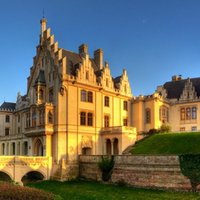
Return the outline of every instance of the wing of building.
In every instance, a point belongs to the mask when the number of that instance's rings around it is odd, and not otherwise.
[[[163,123],[167,123],[171,125],[173,132],[192,131],[200,131],[200,124],[198,119],[200,114],[199,112],[200,102],[200,78],[191,78],[184,79],[180,76],[172,76],[172,80],[168,82],[161,86],[158,86],[154,94],[146,96],[142,95],[136,98],[133,98],[131,107],[133,115],[131,119],[133,123],[131,125],[135,126],[138,132],[146,132],[152,129],[159,129]]]
[[[77,53],[72,52],[59,47],[58,42],[54,42],[54,35],[50,35],[50,29],[46,29],[47,22],[46,18],[41,20],[41,32],[39,44],[36,48],[36,55],[33,59],[33,65],[30,69],[30,75],[27,80],[27,93],[23,97],[19,92],[16,104],[13,104],[4,102],[0,108],[1,129],[0,150],[1,155],[49,156],[53,157],[54,168],[59,169],[64,162],[67,166],[72,166],[77,163],[77,159],[78,155],[92,155],[121,154],[127,147],[135,142],[137,134],[135,128],[131,126],[131,103],[132,97],[131,90],[126,70],[123,70],[121,75],[115,78],[110,75],[110,71],[108,63],[103,61],[103,49],[94,50],[94,58],[90,58],[88,51],[88,46],[84,44],[80,46]]]

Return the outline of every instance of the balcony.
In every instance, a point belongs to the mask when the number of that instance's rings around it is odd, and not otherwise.
[[[54,124],[45,124],[47,125],[42,125],[34,126],[26,128],[25,129],[25,134],[27,137],[32,136],[38,136],[49,135],[53,135],[54,130],[53,125]]]
[[[101,129],[101,133],[104,134],[110,133],[112,134],[119,133],[123,133],[121,132],[126,133],[136,133],[136,129],[135,127],[123,126],[113,126],[111,127],[105,127]]]

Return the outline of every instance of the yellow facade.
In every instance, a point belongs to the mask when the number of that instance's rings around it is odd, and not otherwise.
[[[77,165],[78,155],[94,155],[121,154],[126,147],[134,143],[136,139],[136,129],[132,127],[130,118],[131,112],[131,101],[132,97],[131,90],[126,70],[125,69],[119,77],[114,78],[110,75],[110,71],[108,63],[103,61],[103,50],[99,49],[94,52],[94,58],[90,58],[88,51],[88,46],[84,44],[79,47],[79,52],[75,53],[58,47],[58,42],[54,42],[54,35],[50,35],[50,29],[46,29],[47,20],[41,19],[41,29],[40,42],[36,49],[36,55],[33,59],[33,65],[30,69],[30,75],[27,80],[27,94],[23,96],[19,93],[15,107],[10,114],[13,119],[9,123],[9,134],[5,135],[5,126],[2,126],[0,143],[1,147],[1,155],[5,156],[10,155],[40,156],[53,157],[52,178],[62,180],[68,179],[70,174],[75,177],[78,172]],[[0,117],[2,117],[2,123],[5,124],[5,118],[6,114],[3,108],[7,106],[3,103],[0,109]]]

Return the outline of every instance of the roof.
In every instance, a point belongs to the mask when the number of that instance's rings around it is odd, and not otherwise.
[[[167,94],[167,98],[171,99],[175,98],[179,99],[182,93],[184,88],[187,81],[187,79],[182,79],[184,80],[179,80],[167,82],[164,85],[165,90],[166,88]],[[192,82],[192,85],[195,89],[195,93],[196,91],[198,98],[200,95],[200,78],[192,78],[191,77],[190,82]]]
[[[0,109],[10,109],[14,110],[15,108],[16,103],[4,102],[0,107]]]
[[[39,85],[46,86],[45,75],[44,74],[44,70],[40,70],[39,74],[36,80],[35,81],[34,87],[35,86]]]
[[[80,55],[77,53],[73,52],[63,49],[62,50],[62,56],[65,57],[66,55],[67,59],[67,74],[71,75],[75,75],[76,69],[77,69],[79,65],[77,64],[82,63],[82,59]],[[99,70],[96,64],[93,59],[90,58],[91,64],[92,68],[93,66],[94,71],[95,71]]]

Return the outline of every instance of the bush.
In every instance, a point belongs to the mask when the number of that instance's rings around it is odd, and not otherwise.
[[[159,130],[155,129],[150,129],[148,133],[149,136],[156,134],[160,133],[159,132]]]
[[[21,186],[13,183],[14,182],[0,182],[0,199],[13,200],[13,199],[18,200],[55,200],[59,200],[63,199],[61,197],[45,191],[32,188],[24,187]]]
[[[192,191],[195,192],[197,189],[197,187],[200,183],[200,154],[187,154],[183,155],[179,155],[179,159],[180,167],[182,174],[190,179],[190,182],[192,187]]]
[[[160,133],[170,133],[171,131],[171,126],[168,124],[165,123],[161,125],[160,129]]]
[[[99,168],[102,172],[102,180],[105,181],[109,181],[110,177],[111,179],[112,170],[114,166],[114,157],[113,154],[109,160],[109,157],[107,156],[101,156],[102,159],[99,163],[98,161],[98,166]]]
[[[128,183],[123,179],[121,179],[117,181],[117,185],[121,187],[127,187],[128,185]]]

